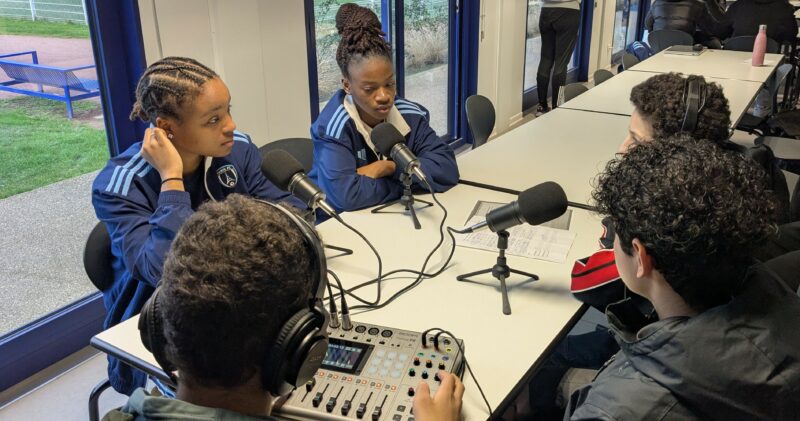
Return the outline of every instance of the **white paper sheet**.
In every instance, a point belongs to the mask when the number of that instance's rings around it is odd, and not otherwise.
[[[567,231],[572,210],[568,210],[564,215],[543,225],[535,226],[524,224],[513,227],[507,230],[509,234],[507,254],[561,263],[565,262],[576,235],[574,232]],[[497,234],[487,230],[475,233],[455,235],[458,246],[481,249],[491,251],[497,251]],[[503,204],[490,202],[478,201],[465,225],[470,226],[484,220],[487,212]]]

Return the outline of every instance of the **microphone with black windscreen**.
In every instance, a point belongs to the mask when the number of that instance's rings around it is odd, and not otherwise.
[[[325,193],[305,174],[302,164],[286,151],[277,149],[266,153],[262,160],[261,169],[267,178],[280,189],[287,191],[305,203],[309,208],[314,209],[319,208],[332,217],[337,218],[338,216],[332,206],[325,201],[326,197]]]
[[[419,160],[406,144],[404,136],[390,123],[385,122],[379,124],[374,127],[371,133],[371,138],[376,147],[381,154],[389,157],[409,175],[413,174],[423,182],[427,182],[427,179],[421,168]]]
[[[537,225],[559,217],[567,210],[567,199],[562,187],[553,182],[546,182],[530,188],[520,193],[517,200],[488,212],[484,221],[463,230],[454,232],[465,234],[488,228],[498,236],[497,243],[498,254],[496,264],[490,268],[480,270],[457,276],[457,281],[472,281],[471,277],[490,274],[499,281],[502,300],[502,310],[505,315],[511,314],[511,309],[506,280],[512,274],[520,275],[532,280],[539,280],[538,275],[514,269],[508,266],[505,252],[508,247],[509,233],[507,229],[523,223]]]
[[[568,204],[567,197],[561,186],[554,182],[545,182],[530,188],[520,193],[517,200],[488,212],[484,221],[460,231],[458,233],[472,233],[487,228],[494,232],[498,232],[525,223],[532,225],[537,225],[557,218],[565,212]]]

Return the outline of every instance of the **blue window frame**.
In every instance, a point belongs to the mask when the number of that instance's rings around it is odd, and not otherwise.
[[[145,61],[137,0],[86,0],[86,11],[104,109],[104,118],[111,157],[118,154],[143,136],[145,125],[129,121],[128,114],[133,105],[135,87],[139,77],[145,68]],[[90,338],[101,330],[105,312],[101,294],[97,292],[0,337],[0,391],[4,390],[65,357],[88,345]]]

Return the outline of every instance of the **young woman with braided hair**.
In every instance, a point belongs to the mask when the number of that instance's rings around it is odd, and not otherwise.
[[[326,193],[331,204],[339,211],[363,208],[397,199],[401,196],[403,187],[399,179],[402,169],[378,153],[370,136],[373,127],[384,121],[392,124],[405,136],[407,145],[418,158],[434,191],[445,191],[457,183],[459,176],[453,150],[439,138],[429,124],[429,113],[422,105],[397,97],[391,46],[384,40],[380,22],[372,10],[348,2],[340,7],[336,16],[336,26],[341,37],[336,56],[342,75],[342,87],[327,104],[311,127],[314,144],[314,165],[310,175]],[[416,187],[424,187],[419,180],[413,179]]]
[[[150,65],[139,80],[131,119],[138,118],[151,124],[143,139],[109,161],[94,181],[92,188],[92,200],[98,219],[105,223],[112,242],[114,282],[104,293],[104,304],[108,312],[103,327],[108,328],[138,313],[161,278],[163,262],[178,229],[200,204],[208,200],[221,200],[233,192],[270,200],[292,200],[289,195],[271,184],[261,173],[259,151],[246,134],[237,131],[230,112],[230,94],[225,84],[211,69],[190,58],[167,57]],[[127,394],[145,384],[145,374],[109,358],[109,377],[115,390]],[[303,206],[297,201],[291,201],[292,205]]]

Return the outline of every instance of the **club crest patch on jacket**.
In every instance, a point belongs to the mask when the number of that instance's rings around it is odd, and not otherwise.
[[[235,168],[232,164],[228,164],[219,168],[216,172],[219,182],[224,186],[231,188],[235,187],[238,181],[238,176]]]

